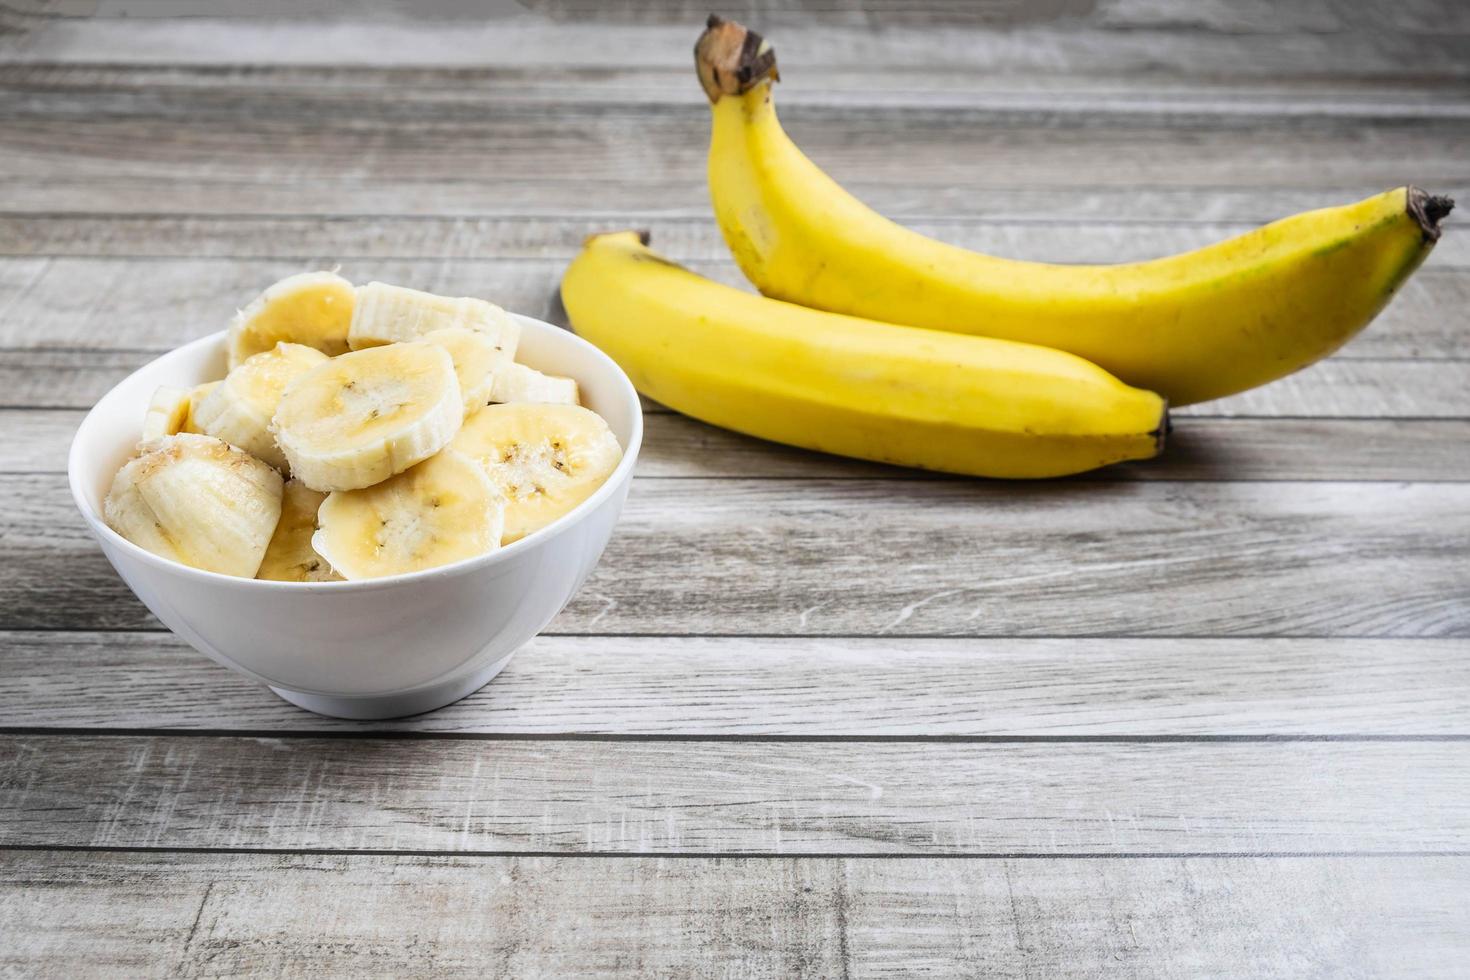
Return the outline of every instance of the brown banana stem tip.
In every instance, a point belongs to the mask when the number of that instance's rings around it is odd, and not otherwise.
[[[1454,201],[1447,196],[1431,195],[1416,187],[1410,185],[1407,189],[1407,213],[1416,220],[1421,228],[1424,242],[1431,243],[1438,241],[1441,235],[1440,223],[1453,209]]]
[[[711,14],[694,50],[697,74],[704,90],[712,104],[724,96],[743,94],[764,80],[779,81],[774,50],[761,36],[739,24]]]

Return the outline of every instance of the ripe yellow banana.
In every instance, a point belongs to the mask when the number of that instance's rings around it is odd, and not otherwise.
[[[1017,340],[1066,350],[1093,361],[1129,383],[1157,391],[1178,406],[1224,396],[1282,377],[1331,353],[1368,324],[1431,250],[1453,202],[1408,186],[1354,204],[1300,214],[1204,249],[1152,261],[1107,266],[1055,265],[990,257],[929,239],[887,220],[850,195],[797,149],[778,123],[770,84],[777,79],[774,52],[757,34],[714,16],[696,47],[696,69],[714,110],[708,177],[717,219],[739,266],[763,294],[812,307],[895,323]]]
[[[875,322],[766,299],[707,280],[656,255],[636,232],[592,236],[564,275],[560,294],[576,331],[602,348],[624,368],[642,393],[695,418],[762,438],[848,456],[971,475],[1034,478],[1071,474],[1119,461],[1153,457],[1161,446],[1166,418],[1165,401],[1152,392],[1131,388],[1082,358],[1038,346]]]

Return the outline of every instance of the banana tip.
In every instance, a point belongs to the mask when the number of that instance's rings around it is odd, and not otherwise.
[[[1166,402],[1159,425],[1151,434],[1155,443],[1155,455],[1161,454],[1165,447],[1168,437],[1173,431],[1172,419]]]
[[[1430,243],[1436,242],[1441,236],[1440,222],[1454,209],[1454,200],[1446,196],[1429,194],[1418,187],[1410,186],[1407,191],[1406,207],[1409,214],[1420,226],[1424,241]]]

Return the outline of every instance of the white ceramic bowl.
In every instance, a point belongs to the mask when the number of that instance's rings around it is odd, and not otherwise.
[[[82,422],[72,444],[68,465],[70,486],[77,505],[111,563],[136,594],[163,623],[213,660],[267,685],[289,702],[319,713],[357,719],[387,718],[432,710],[466,696],[495,677],[516,650],[543,628],[569,601],[599,560],[626,498],[643,433],[639,400],[627,376],[601,351],[567,331],[528,317],[518,317],[524,330],[517,358],[536,368],[577,378],[586,404],[604,417],[625,450],[620,466],[591,498],[551,525],[488,555],[428,571],[359,582],[283,583],[242,579],[194,569],[153,555],[117,535],[102,519],[102,503],[115,473],[132,451],[149,397],[158,385],[188,386],[224,376],[225,333],[218,333],[174,350],[139,369],[104,396]]]

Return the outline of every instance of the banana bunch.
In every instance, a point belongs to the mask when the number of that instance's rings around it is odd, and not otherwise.
[[[336,274],[317,271],[276,282],[236,316],[228,334],[229,371],[223,379],[190,388],[160,386],[148,404],[136,454],[117,472],[104,504],[104,517],[114,530],[152,553],[198,568],[236,576],[300,583],[363,579],[427,569],[483,554],[546,526],[588,498],[621,461],[622,448],[601,417],[581,405],[576,380],[541,373],[515,361],[520,325],[499,307],[479,299],[445,297],[375,282],[356,288]]]
[[[593,236],[565,275],[561,294],[575,329],[612,353],[646,394],[692,416],[756,436],[850,456],[982,476],[1042,478],[1153,455],[1162,447],[1165,402],[1182,405],[1236,393],[1297,371],[1329,354],[1367,325],[1432,249],[1453,202],[1406,186],[1351,205],[1301,214],[1197,251],[1147,262],[1106,266],[1052,265],[982,255],[929,239],[888,221],[856,200],[800,152],[777,122],[772,88],[779,75],[770,44],[739,25],[712,16],[695,49],[697,75],[713,107],[708,182],[718,223],[737,264],[767,300],[707,282],[657,256],[633,234]]]

